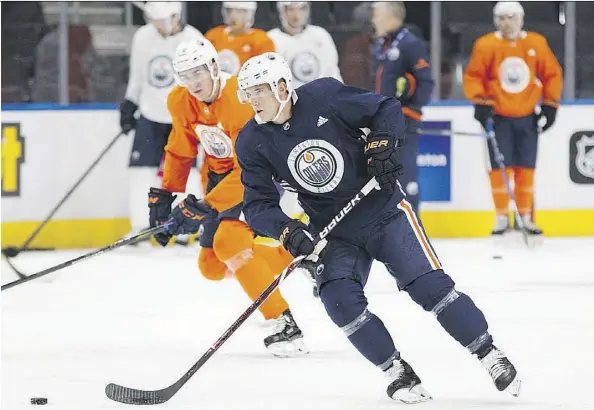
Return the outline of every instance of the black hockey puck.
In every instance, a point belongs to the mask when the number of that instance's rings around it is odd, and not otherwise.
[[[48,403],[48,399],[47,398],[35,397],[30,400],[32,405],[44,405]]]
[[[495,255],[494,254],[493,259],[501,259],[504,258],[500,255]]]

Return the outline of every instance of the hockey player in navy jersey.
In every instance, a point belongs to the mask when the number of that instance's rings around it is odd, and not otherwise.
[[[249,224],[257,233],[278,239],[295,256],[308,255],[307,267],[314,271],[321,299],[329,316],[362,355],[385,372],[389,380],[387,392],[390,397],[406,403],[422,402],[431,398],[410,365],[402,359],[382,321],[368,310],[364,289],[373,259],[382,261],[401,289],[426,310],[434,313],[438,321],[449,334],[478,358],[488,371],[497,388],[518,395],[520,383],[514,367],[502,351],[495,347],[484,316],[469,297],[455,289],[453,280],[446,274],[417,217],[397,181],[401,169],[398,146],[405,134],[405,126],[400,103],[395,99],[344,85],[335,79],[321,78],[293,90],[291,70],[282,57],[275,53],[266,53],[246,61],[238,74],[239,99],[251,105],[257,115],[241,130],[236,143],[236,151],[241,168],[244,187],[244,213]],[[329,235],[324,249],[316,255],[314,237],[371,178],[375,177],[381,189],[370,194],[337,225]],[[288,217],[279,207],[279,194],[272,180],[284,183],[297,191],[300,203],[310,219],[309,226]],[[361,128],[371,129],[365,140]]]

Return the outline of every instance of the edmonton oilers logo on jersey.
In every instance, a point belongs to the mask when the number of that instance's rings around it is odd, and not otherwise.
[[[504,59],[499,68],[499,74],[501,85],[504,91],[515,94],[521,92],[529,85],[530,79],[530,70],[524,59],[517,57],[508,57]]]
[[[288,157],[287,162],[292,175],[301,186],[311,192],[316,193],[325,193],[330,192],[336,188],[342,179],[344,172],[344,161],[342,156],[338,150],[331,144],[323,140],[308,140],[299,144],[293,148]]]
[[[291,70],[295,78],[302,83],[307,83],[320,77],[320,62],[318,58],[315,54],[306,51],[298,53],[291,61]]]
[[[157,88],[163,88],[168,87],[172,85],[174,81],[173,73],[172,60],[167,56],[157,56],[149,61],[148,74],[148,78],[149,84]]]

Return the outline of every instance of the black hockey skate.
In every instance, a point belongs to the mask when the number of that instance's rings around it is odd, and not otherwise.
[[[273,334],[264,339],[264,346],[268,349],[276,356],[281,357],[289,357],[309,353],[303,342],[303,333],[296,323],[289,309],[288,309],[275,320],[275,323],[273,329]]]
[[[432,399],[431,395],[422,387],[420,378],[416,374],[410,365],[402,359],[398,359],[393,362],[392,366],[385,371],[386,376],[392,381],[387,388],[387,393],[389,397],[407,404],[412,404],[424,402]]]
[[[516,369],[502,351],[493,346],[490,352],[480,360],[481,364],[487,369],[496,387],[500,391],[506,391],[515,397],[519,396],[521,385],[521,380],[518,378]]]

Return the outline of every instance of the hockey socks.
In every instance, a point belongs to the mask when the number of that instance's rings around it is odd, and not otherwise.
[[[455,290],[453,280],[440,269],[426,274],[413,281],[406,289],[413,300],[427,311],[431,311],[445,330],[456,340],[474,354],[491,345],[493,341],[488,331],[488,326],[482,311],[478,309],[470,297]]]
[[[385,370],[391,365],[397,352],[390,334],[381,320],[367,309],[367,302],[361,284],[348,278],[329,281],[323,284],[320,293],[320,298],[324,305],[329,316],[336,325],[340,327],[353,345],[362,355],[375,365]]]

